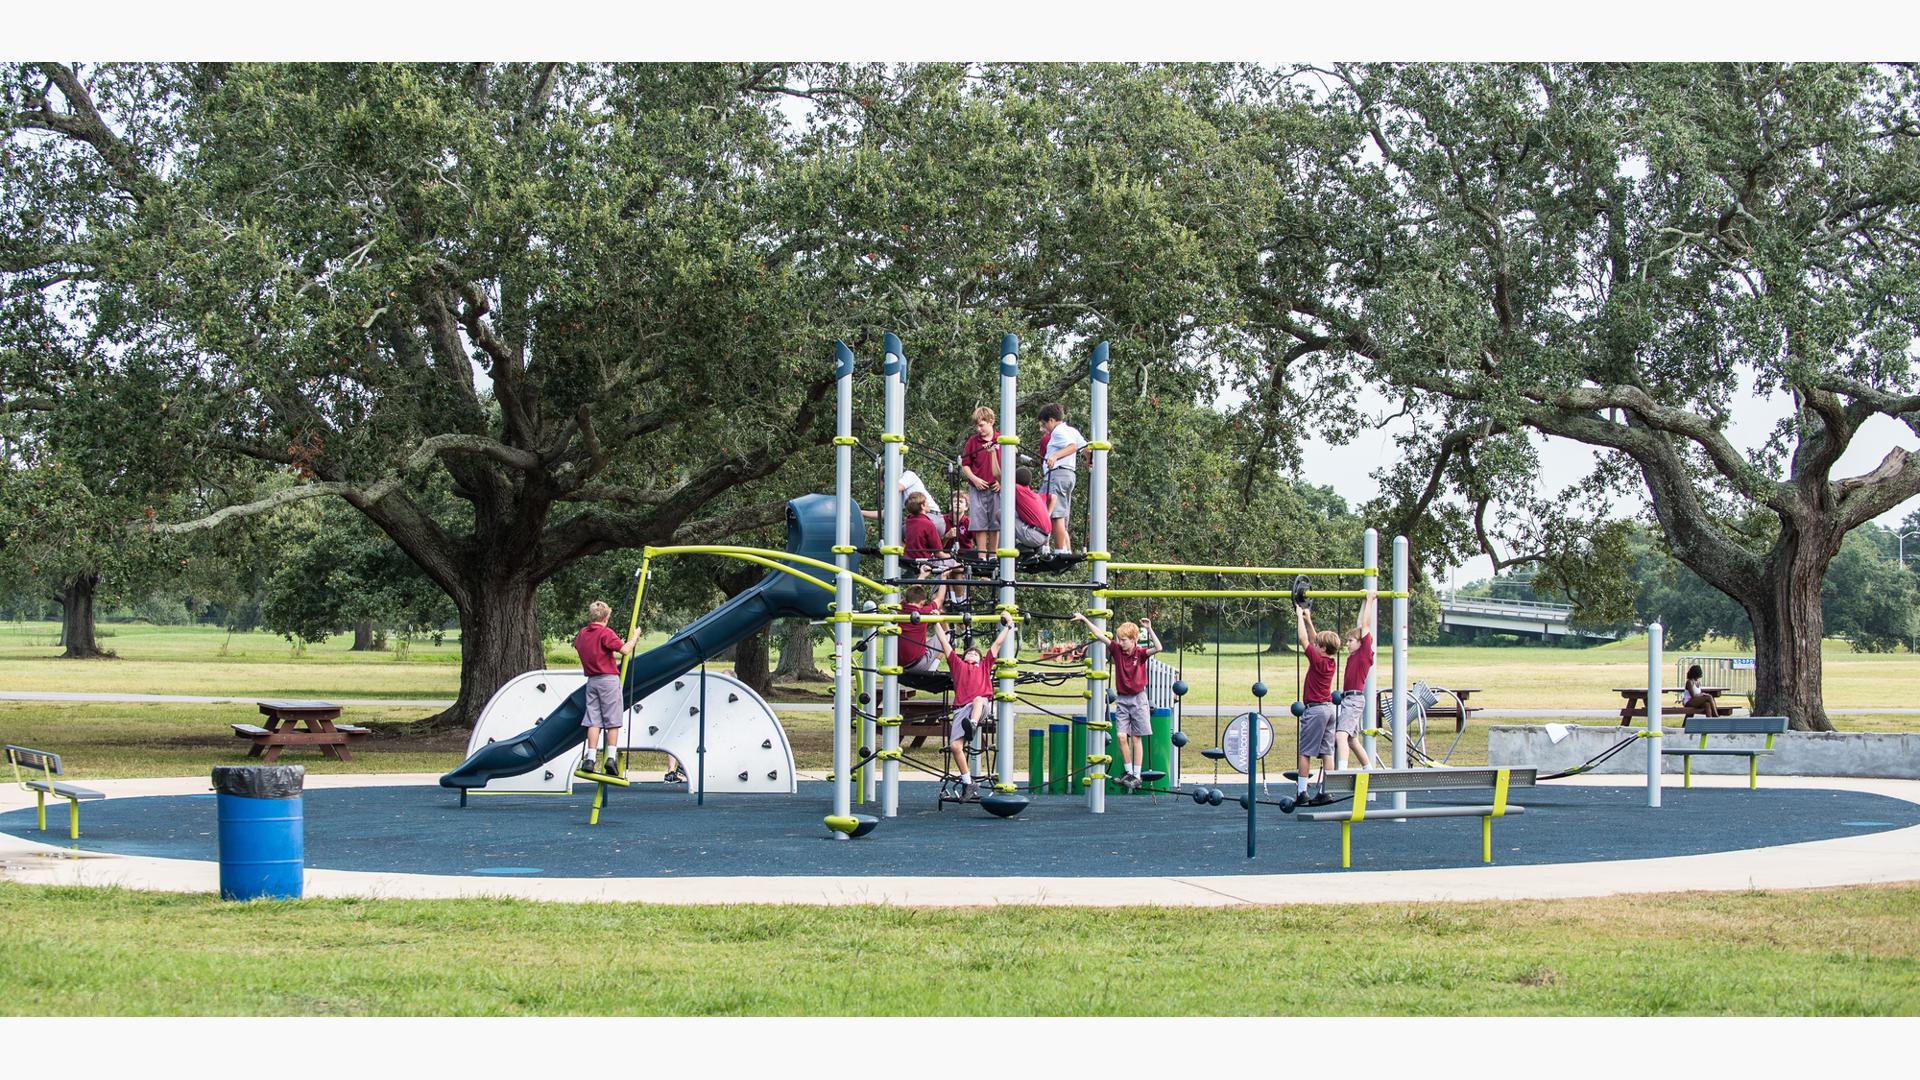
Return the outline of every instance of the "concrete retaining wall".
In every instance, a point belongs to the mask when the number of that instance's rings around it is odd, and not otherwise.
[[[1772,754],[1759,757],[1759,772],[1764,775],[1835,776],[1920,780],[1920,733],[1790,732],[1776,737]],[[1636,728],[1560,725],[1514,725],[1489,728],[1489,763],[1496,765],[1529,766],[1548,772],[1574,767],[1631,734]],[[1646,740],[1637,740],[1638,744],[1622,749],[1594,772],[1645,774]],[[1746,775],[1749,761],[1744,757],[1697,756],[1693,760],[1693,772]],[[1764,747],[1765,736],[1713,736],[1708,747]],[[1662,741],[1671,746],[1698,745],[1697,739],[1685,740],[1675,725]],[[1681,758],[1664,757],[1665,773],[1682,772]],[[1565,737],[1554,743],[1548,726],[1565,731]]]

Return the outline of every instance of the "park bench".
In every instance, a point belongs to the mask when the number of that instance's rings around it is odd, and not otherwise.
[[[46,800],[49,795],[67,799],[70,804],[70,839],[79,838],[78,807],[81,801],[107,798],[103,793],[54,779],[63,774],[61,759],[56,754],[14,745],[5,745],[5,752],[16,781],[24,788],[35,792],[38,805],[38,826],[40,831],[46,831]],[[40,771],[40,777],[32,779],[23,778],[21,768]]]
[[[1757,789],[1757,757],[1772,753],[1774,738],[1788,729],[1788,718],[1779,716],[1714,717],[1692,716],[1685,720],[1684,733],[1689,738],[1699,736],[1699,746],[1663,748],[1661,754],[1668,756],[1677,756],[1683,758],[1683,787],[1690,787],[1692,759],[1697,756],[1746,756],[1749,762],[1749,789]],[[1710,735],[1765,735],[1764,745],[1757,747],[1707,746]]]
[[[1341,867],[1351,866],[1351,828],[1354,823],[1366,820],[1478,817],[1482,819],[1482,862],[1492,862],[1492,823],[1495,818],[1524,813],[1524,807],[1507,803],[1510,788],[1534,786],[1537,770],[1530,768],[1488,768],[1425,768],[1327,771],[1323,777],[1323,791],[1332,796],[1352,796],[1349,808],[1341,810],[1300,811],[1294,815],[1302,821],[1338,821],[1341,826]],[[1370,794],[1419,791],[1463,791],[1489,791],[1490,799],[1486,805],[1450,805],[1395,808],[1366,805]]]

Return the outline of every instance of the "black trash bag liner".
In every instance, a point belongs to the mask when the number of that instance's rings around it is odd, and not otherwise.
[[[212,783],[216,793],[262,799],[291,799],[300,797],[303,789],[304,767],[300,765],[259,765],[255,766],[219,766],[212,769]]]

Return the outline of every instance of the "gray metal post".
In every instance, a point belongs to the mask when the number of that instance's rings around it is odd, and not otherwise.
[[[1090,394],[1090,432],[1091,466],[1089,470],[1087,560],[1090,567],[1090,580],[1098,590],[1107,583],[1107,529],[1108,435],[1109,347],[1105,341],[1094,345],[1089,362]],[[1088,683],[1091,696],[1087,706],[1088,721],[1107,720],[1109,713],[1107,702],[1107,646],[1096,640],[1089,650],[1090,677]],[[1105,782],[1089,782],[1087,793],[1087,809],[1094,814],[1104,813]],[[1108,744],[1105,730],[1089,729],[1087,737],[1089,757],[1108,754]],[[1111,621],[1104,613],[1091,616],[1093,624],[1104,632]],[[1097,611],[1108,610],[1109,601],[1101,600]],[[1098,770],[1105,774],[1111,766],[1110,762]]]
[[[853,505],[851,494],[852,402],[853,353],[844,343],[836,342],[836,374],[837,412],[835,446],[835,531],[836,597],[834,609],[834,648],[833,815],[843,819],[851,815],[850,757],[851,705],[851,617],[854,612],[852,565],[855,554],[851,542],[850,517]],[[831,835],[843,840],[850,838],[845,833],[835,829]]]
[[[1406,732],[1409,701],[1407,678],[1407,649],[1409,637],[1408,617],[1409,605],[1407,596],[1409,569],[1407,537],[1395,537],[1392,544],[1393,638],[1392,652],[1393,738],[1392,764],[1397,770],[1408,767]],[[1394,792],[1393,809],[1400,810],[1406,808],[1406,792]]]
[[[1369,668],[1364,687],[1363,715],[1361,725],[1363,730],[1370,732],[1377,728],[1377,657],[1380,634],[1380,621],[1376,604],[1375,624],[1372,633],[1376,664]],[[1375,571],[1375,576],[1364,579],[1364,588],[1377,591],[1378,577],[1378,531],[1369,527],[1363,534],[1362,568]],[[1376,737],[1367,733],[1362,740],[1369,759],[1377,762]]]
[[[1664,633],[1662,624],[1655,622],[1648,626],[1647,728],[1647,806],[1658,809],[1662,804],[1661,780],[1662,710],[1663,689],[1662,676]]]
[[[885,391],[883,447],[883,481],[886,497],[881,511],[883,579],[891,582],[899,577],[902,536],[901,504],[898,494],[904,438],[904,408],[906,360],[900,338],[889,332],[884,338],[883,370]],[[882,817],[897,817],[899,765],[893,756],[899,750],[900,686],[894,671],[899,665],[899,625],[887,627],[882,639],[882,666],[887,670],[882,686],[880,744],[885,757],[881,764],[880,806]],[[898,613],[901,600],[900,589],[891,586],[882,610]]]
[[[1017,403],[1018,341],[1015,334],[1004,334],[1000,347],[1000,491],[998,575],[1003,583],[1016,580],[1018,548],[1015,541],[1016,501],[1014,493],[1018,440],[1016,415]],[[1020,649],[1020,629],[1017,625],[1010,634],[1002,656],[995,660],[995,692],[997,791],[1010,793],[1018,790],[1011,780],[1015,756],[1013,739],[1015,676]],[[1004,583],[998,590],[998,608],[1004,611],[1017,611],[1016,588]]]

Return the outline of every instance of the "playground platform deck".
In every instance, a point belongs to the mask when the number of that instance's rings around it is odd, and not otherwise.
[[[665,788],[619,790],[597,828],[585,825],[590,786],[568,796],[481,796],[462,811],[455,795],[422,776],[312,777],[305,800],[308,896],[513,896],[542,899],[703,903],[1092,904],[1221,905],[1255,903],[1509,899],[1667,891],[1801,887],[1920,880],[1920,781],[1772,778],[1756,793],[1729,779],[1664,790],[1664,808],[1648,809],[1643,788],[1617,782],[1560,782],[1516,797],[1529,813],[1501,821],[1495,832],[1495,866],[1480,864],[1477,822],[1462,820],[1370,824],[1355,829],[1354,870],[1338,869],[1338,831],[1261,807],[1258,858],[1246,859],[1244,815],[1236,805],[1200,806],[1181,796],[1109,798],[1107,815],[1088,815],[1080,798],[1042,796],[1020,817],[1001,821],[971,807],[935,811],[932,785],[903,783],[901,815],[858,841],[829,840],[819,820],[830,794],[822,781],[804,782],[798,795],[713,797],[704,808]],[[104,884],[177,891],[212,891],[217,877],[213,799],[203,778],[99,782],[111,798],[90,805],[80,841],[34,831],[32,808],[12,793],[0,795],[0,877],[25,882]]]

